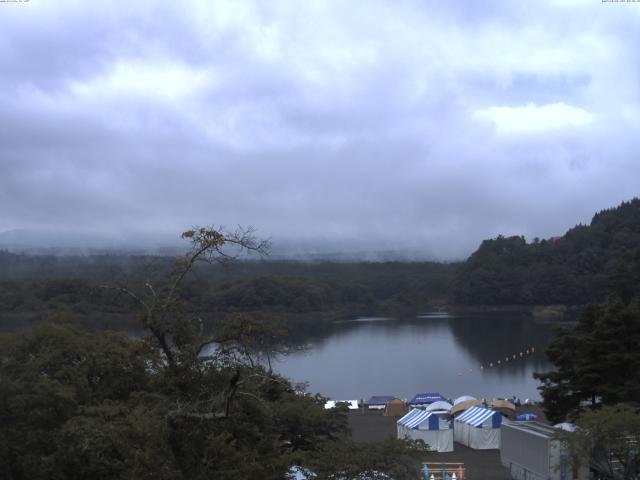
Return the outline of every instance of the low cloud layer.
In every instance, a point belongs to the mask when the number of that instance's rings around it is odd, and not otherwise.
[[[594,212],[638,195],[640,170],[640,4],[573,1],[514,2],[364,1],[263,2],[257,1],[131,2],[126,5],[62,1],[0,4],[0,231],[21,229],[73,231],[119,239],[170,239],[193,224],[253,225],[277,244],[315,251],[407,250],[440,260],[467,256],[481,240],[501,233],[543,237],[560,234],[578,222],[588,222]]]

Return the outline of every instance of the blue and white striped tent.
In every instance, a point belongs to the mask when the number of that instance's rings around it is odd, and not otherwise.
[[[497,411],[478,406],[474,406],[457,417],[457,420],[472,425],[472,426],[482,428],[486,421],[490,418],[492,419],[491,428],[499,428],[501,424],[502,415]]]
[[[439,419],[437,415],[432,414],[432,412],[419,409],[413,409],[408,413],[397,421],[397,423],[404,426],[409,429],[420,428],[430,430],[439,430]]]
[[[474,406],[457,417],[454,422],[454,440],[473,449],[498,449],[500,445],[500,426],[502,422],[502,414],[497,411],[478,406]]]
[[[413,409],[397,421],[397,430],[398,438],[422,439],[431,449],[440,452],[444,452],[453,451],[453,430],[451,429],[449,421],[436,413],[419,409]]]

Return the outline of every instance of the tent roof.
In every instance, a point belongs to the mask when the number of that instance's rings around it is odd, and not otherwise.
[[[424,420],[428,419],[434,413],[419,409],[412,409],[412,410],[396,422],[409,428],[414,428],[421,424]]]
[[[417,393],[411,401],[407,402],[410,404],[429,404],[438,401],[447,401],[441,394],[437,393]]]
[[[451,410],[452,415],[453,414],[466,410],[472,407],[477,405],[481,405],[483,403],[479,400],[475,400],[471,399],[473,400],[466,400],[458,403],[454,403],[454,405]]]
[[[497,408],[504,408],[509,409],[515,411],[516,409],[515,405],[512,403],[506,400],[493,400],[490,405],[490,407]]]
[[[368,405],[386,405],[387,402],[395,399],[397,397],[391,396],[373,396],[367,401]]]
[[[427,412],[428,411],[432,411],[441,410],[448,412],[452,409],[452,405],[445,401],[440,400],[430,404],[430,405],[426,407]]]
[[[557,429],[549,425],[544,424],[540,422],[534,421],[519,421],[515,422],[509,422],[505,424],[505,427],[512,428],[530,433],[547,438],[553,438],[557,431]]]
[[[500,415],[500,413],[496,411],[487,409],[483,407],[474,406],[456,418],[456,421],[469,424],[476,427],[481,425],[488,419],[497,414]]]
[[[463,395],[461,396],[456,398],[453,402],[453,404],[454,406],[462,402],[472,400],[478,400],[478,399],[472,396],[468,395]]]

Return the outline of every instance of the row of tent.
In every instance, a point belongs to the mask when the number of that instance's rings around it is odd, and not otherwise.
[[[456,418],[453,429],[439,414],[420,409],[414,409],[398,421],[399,436],[417,434],[434,449],[440,451],[453,451],[453,439],[473,448],[490,448],[499,449],[500,463],[509,470],[511,479],[565,480],[569,479],[586,480],[591,478],[589,471],[590,463],[589,458],[569,452],[557,435],[558,429],[572,431],[576,429],[575,425],[563,423],[552,426],[533,421],[517,422],[506,420],[502,422],[500,413],[481,407],[473,408]],[[291,467],[288,479],[309,480],[317,476],[313,473],[299,467]],[[428,479],[429,470],[427,464],[423,464],[422,474]],[[445,478],[445,463],[442,463],[442,478]],[[356,478],[366,478],[364,472]],[[456,478],[463,479],[464,471]],[[380,478],[388,478],[381,473]]]
[[[437,452],[453,452],[454,441],[473,449],[500,449],[500,432],[503,416],[499,410],[515,411],[515,405],[505,400],[493,400],[490,405],[492,409],[487,408],[483,402],[469,395],[460,396],[450,403],[440,393],[418,393],[411,401],[406,402],[391,396],[372,396],[367,403],[370,409],[384,409],[384,416],[402,417],[397,421],[397,438],[421,439]],[[336,403],[346,403],[350,409],[356,409],[360,406],[356,400]],[[535,420],[533,413],[517,416],[517,420]],[[331,401],[325,406],[329,408],[335,406],[336,402]],[[413,407],[407,414],[407,405]]]
[[[432,411],[450,411],[452,407],[440,393],[417,393],[410,402],[405,402],[393,396],[372,396],[367,403],[369,409],[379,409],[384,411],[384,416],[401,416],[407,413],[407,406],[412,407],[422,407]]]
[[[472,407],[477,406],[484,405],[483,401],[478,400],[474,397],[468,395],[464,395],[457,398],[450,404],[440,393],[420,393],[415,395],[413,399],[405,404],[403,401],[391,396],[372,396],[367,403],[369,409],[377,409],[384,410],[384,416],[403,416],[407,411],[407,406],[417,408],[424,408],[429,411],[440,412],[444,412],[454,415],[459,414]],[[516,408],[514,404],[506,400],[497,399],[490,402],[489,407],[500,410],[504,413],[515,413]],[[534,418],[526,417],[528,418],[518,418],[518,420],[533,420]]]
[[[391,396],[372,396],[367,403],[370,409],[384,409],[383,415],[388,416],[401,417],[397,422],[397,438],[421,439],[435,450],[441,452],[453,451],[453,442],[455,441],[474,449],[498,449],[500,441],[500,427],[503,416],[497,409],[504,409],[515,412],[515,405],[505,400],[495,400],[491,402],[492,409],[486,408],[482,401],[468,395],[461,396],[449,403],[440,393],[417,393],[408,403]],[[356,400],[340,402],[329,401],[325,407],[330,408],[339,403],[345,403],[350,409],[357,409],[359,405]],[[407,414],[407,406],[414,407]]]
[[[453,442],[455,441],[474,449],[498,449],[500,444],[500,428],[502,421],[502,414],[496,410],[492,410],[479,406],[473,406],[452,421],[447,418],[446,414],[416,408],[412,410],[397,421],[397,438],[421,439],[434,450],[440,452],[448,452],[453,451]]]
[[[535,479],[564,480],[570,478],[585,480],[589,477],[589,462],[582,458],[573,456],[556,436],[558,429],[573,431],[577,428],[572,424],[563,423],[552,426],[533,421],[504,421],[500,412],[476,406],[456,417],[452,425],[439,414],[420,409],[413,409],[398,421],[398,437],[420,439],[439,452],[452,452],[454,441],[474,449],[493,449],[500,450],[500,462],[510,470],[510,477],[516,479]]]
[[[444,409],[449,410],[459,405],[464,406],[473,401],[475,405],[483,402],[470,395],[465,395],[458,397],[450,403],[445,397],[438,393],[418,393],[406,404],[412,407],[426,407],[435,404],[442,405]],[[382,396],[372,396],[366,404],[371,408],[379,407],[383,408],[387,402],[395,399],[398,397],[384,395]],[[515,410],[516,406],[512,401],[498,399],[493,401],[500,404],[499,407],[505,407]]]
[[[433,403],[441,401],[447,403],[445,398],[440,393],[417,393],[407,404],[413,407],[424,407]],[[384,396],[372,396],[367,403],[369,408],[384,407],[386,403],[397,398],[393,396],[382,395]]]

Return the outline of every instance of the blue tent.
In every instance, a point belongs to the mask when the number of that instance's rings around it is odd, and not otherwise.
[[[519,414],[516,418],[516,420],[521,421],[531,421],[536,420],[537,416],[535,414],[531,413],[522,413],[524,414]]]
[[[412,400],[407,403],[413,406],[424,406],[428,405],[437,401],[447,401],[441,394],[437,393],[419,393],[414,396]]]
[[[393,400],[397,397],[391,396],[372,396],[368,401],[367,403],[369,407],[370,408],[379,409],[383,409],[389,401]]]

